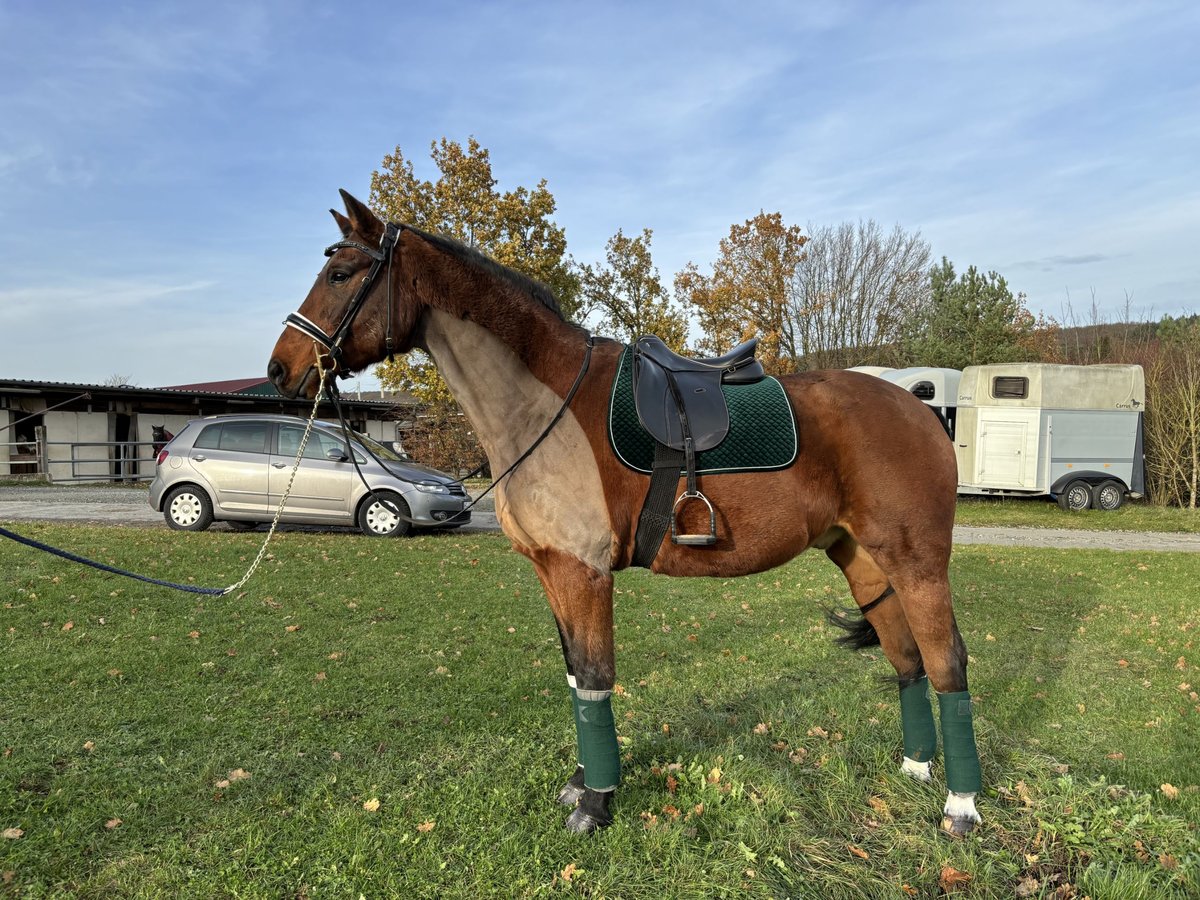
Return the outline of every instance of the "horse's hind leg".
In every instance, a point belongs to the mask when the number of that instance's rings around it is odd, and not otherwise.
[[[838,642],[855,649],[878,644],[896,671],[899,689],[904,750],[901,768],[904,773],[924,782],[931,781],[931,762],[937,751],[937,735],[927,690],[928,684],[918,646],[910,629],[902,606],[883,572],[866,551],[851,536],[846,535],[828,549],[827,554],[844,573],[856,602],[865,615],[862,619],[847,621],[832,615],[831,621],[848,632]]]
[[[895,573],[894,582],[910,628],[920,650],[925,669],[937,695],[948,793],[942,825],[945,830],[956,835],[970,832],[980,820],[973,798],[981,788],[981,774],[973,726],[971,703],[967,680],[967,651],[953,614],[948,577],[943,569],[933,575],[909,571]]]
[[[601,573],[569,554],[540,549],[532,558],[556,619],[567,669],[578,740],[577,770],[559,792],[558,801],[575,808],[566,820],[567,829],[585,834],[611,824],[610,802],[620,779],[620,762],[610,698],[615,678],[612,595],[613,581],[610,573]]]

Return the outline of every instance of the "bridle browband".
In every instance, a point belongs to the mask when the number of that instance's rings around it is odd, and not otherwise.
[[[349,377],[342,360],[342,343],[349,333],[354,321],[361,310],[381,269],[387,264],[387,324],[385,340],[386,357],[390,358],[395,352],[392,335],[392,285],[391,270],[393,254],[401,231],[404,226],[389,222],[386,226],[377,251],[357,241],[344,240],[333,244],[325,249],[324,255],[329,258],[341,249],[354,249],[372,258],[372,264],[349,304],[340,322],[331,335],[298,311],[290,314],[284,320],[284,325],[295,329],[326,348],[339,376]]]

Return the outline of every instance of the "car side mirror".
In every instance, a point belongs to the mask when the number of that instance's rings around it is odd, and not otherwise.
[[[345,462],[349,457],[341,450],[337,448],[329,448],[326,452],[326,458],[335,462]]]

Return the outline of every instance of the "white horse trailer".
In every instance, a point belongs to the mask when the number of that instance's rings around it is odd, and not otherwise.
[[[1146,385],[1140,365],[1100,365],[1078,366],[1031,363],[967,366],[958,385],[954,444],[958,465],[960,494],[1055,497],[1064,509],[1117,509],[1127,495],[1136,498],[1144,495],[1143,418]]]
[[[960,380],[963,373],[956,369],[928,367],[890,368],[874,366],[859,366],[850,370],[870,374],[899,386],[912,393],[930,407],[940,420],[949,437],[954,438],[956,426],[956,405]]]

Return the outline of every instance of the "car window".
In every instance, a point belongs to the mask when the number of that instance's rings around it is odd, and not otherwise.
[[[263,453],[267,452],[267,438],[269,427],[268,423],[262,422],[247,422],[231,423],[227,422],[220,425],[219,449],[229,451]]]
[[[328,451],[336,450],[341,454],[345,453],[345,445],[341,440],[315,429],[310,434],[309,440],[305,447],[304,459],[328,459]],[[303,435],[304,427],[291,425],[281,425],[278,434],[278,454],[295,459]]]
[[[199,449],[218,449],[220,446],[220,439],[223,426],[220,424],[207,425],[197,438],[193,446]]]

